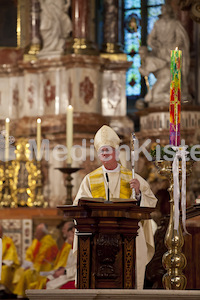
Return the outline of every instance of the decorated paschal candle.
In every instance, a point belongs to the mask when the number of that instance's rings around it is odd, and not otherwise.
[[[180,144],[180,122],[181,100],[181,68],[182,56],[182,52],[180,49],[179,51],[177,46],[175,50],[171,50],[171,57],[170,74],[171,78],[170,85],[170,109],[169,107],[170,113],[170,145],[179,146]]]

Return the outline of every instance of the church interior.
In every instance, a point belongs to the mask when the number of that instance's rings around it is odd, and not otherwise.
[[[0,158],[0,221],[5,234],[14,240],[20,262],[24,260],[26,252],[34,237],[34,231],[41,222],[47,224],[50,232],[60,246],[62,242],[61,227],[64,218],[62,209],[57,207],[72,204],[84,176],[100,166],[100,161],[94,149],[94,136],[101,126],[108,125],[117,133],[121,140],[120,144],[132,149],[132,133],[134,133],[140,146],[144,145],[149,153],[157,145],[164,146],[169,144],[171,117],[170,110],[172,71],[172,50],[182,53],[181,71],[182,75],[180,104],[179,137],[185,141],[185,145],[200,145],[200,4],[199,0],[71,0],[0,0],[0,7]],[[164,290],[162,279],[166,271],[162,263],[162,258],[168,247],[165,236],[171,217],[172,204],[170,190],[171,185],[168,177],[160,171],[158,165],[141,151],[139,158],[134,165],[135,172],[144,178],[149,184],[158,201],[156,208],[151,214],[155,227],[154,237],[155,247],[155,254],[146,267],[144,289]],[[186,258],[187,263],[181,271],[187,279],[187,285],[183,289],[196,291],[200,289],[200,237],[200,165],[197,159],[190,167],[189,174],[186,174],[186,227],[189,234],[183,235],[183,242],[178,249]],[[124,167],[131,169],[131,160],[122,149],[120,156],[120,161]],[[30,299],[40,299],[34,292]],[[73,155],[68,154],[73,146]],[[58,299],[64,299],[63,293]]]

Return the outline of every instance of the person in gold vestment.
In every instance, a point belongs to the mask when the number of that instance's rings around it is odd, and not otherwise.
[[[134,179],[132,179],[132,172],[118,163],[118,148],[120,143],[120,139],[113,129],[108,126],[104,125],[97,132],[94,139],[94,145],[100,159],[102,166],[85,176],[81,184],[73,204],[76,205],[81,197],[90,197],[97,198],[102,197],[107,199],[108,187],[108,179],[109,181],[110,198],[120,198],[127,199],[132,197],[132,189],[135,189],[136,199],[140,204],[140,206],[147,207],[156,207],[157,200],[150,188],[148,183],[140,176],[136,173]],[[144,220],[139,223],[138,235],[136,239],[136,289],[143,289],[144,279],[146,266],[152,258],[154,254],[154,241],[151,220]],[[74,252],[77,248],[77,239],[75,239]]]
[[[15,284],[14,293],[19,297],[26,297],[25,292],[26,289],[31,289],[33,283],[35,283],[39,275],[39,272],[44,271],[48,271],[52,270],[54,261],[55,261],[58,252],[58,248],[56,242],[48,232],[46,225],[42,223],[37,226],[35,233],[35,238],[32,243],[29,247],[26,252],[26,258],[21,267],[15,273],[13,281],[13,284]]]
[[[73,260],[72,245],[74,238],[74,226],[75,226],[73,221],[66,221],[64,224],[62,229],[63,237],[65,241],[62,247],[58,253],[55,261],[54,264],[53,270],[49,272],[40,272],[40,275],[36,283],[35,288],[38,289],[49,288],[49,287],[53,289],[55,288],[59,288],[65,283],[66,279],[66,273],[65,268],[70,264],[71,266]],[[76,264],[73,264],[73,265],[76,269]],[[62,281],[61,279],[60,277],[62,277]],[[67,279],[69,278],[68,276]]]
[[[2,270],[0,284],[0,289],[5,291],[7,294],[13,293],[13,284],[12,286],[13,275],[15,271],[20,265],[16,248],[14,243],[12,239],[9,237],[3,234],[3,228],[1,224],[0,227],[0,238],[2,238]]]

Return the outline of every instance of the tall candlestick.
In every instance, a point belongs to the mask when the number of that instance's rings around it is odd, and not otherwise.
[[[176,49],[171,51],[171,63],[170,72],[171,76],[170,89],[170,145],[179,146],[180,144],[180,122],[181,100],[181,67],[182,51],[180,50],[176,47]]]
[[[37,161],[40,161],[41,160],[41,156],[40,158],[41,154],[41,120],[39,117],[37,120]]]
[[[9,159],[9,129],[10,119],[8,118],[6,118],[5,123],[5,161],[8,161]]]
[[[67,126],[66,135],[66,141],[68,153],[67,158],[67,164],[71,164],[72,163],[71,152],[72,147],[73,143],[73,108],[70,104],[67,108],[66,121]]]

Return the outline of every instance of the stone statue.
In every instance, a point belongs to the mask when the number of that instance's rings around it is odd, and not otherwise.
[[[147,44],[151,47],[152,51],[148,52],[143,46],[140,50],[140,55],[142,55],[142,64],[140,69],[141,75],[146,76],[150,75],[148,73],[153,73],[157,79],[157,81],[150,91],[146,94],[145,100],[150,106],[159,105],[164,105],[169,104],[170,94],[170,68],[171,50],[175,50],[177,46],[182,52],[182,77],[181,98],[182,102],[186,102],[191,100],[191,97],[188,93],[188,83],[187,83],[189,72],[190,61],[189,44],[189,40],[188,35],[181,23],[176,19],[171,6],[166,4],[162,6],[162,14],[158,20],[156,21],[152,30],[147,39]]]
[[[38,56],[56,56],[62,54],[64,49],[63,49],[66,38],[67,38],[72,30],[72,23],[70,18],[67,13],[70,5],[70,0],[65,4],[65,0],[40,0],[41,10],[41,17],[40,30],[42,38],[43,43],[43,47]]]
[[[115,115],[116,113],[117,108],[120,103],[121,99],[121,92],[122,88],[120,84],[117,80],[112,80],[107,88],[107,92],[108,104],[109,108],[113,110],[114,112]]]
[[[158,105],[160,106],[170,102],[169,101],[170,93],[170,67],[168,63],[164,60],[154,56],[148,50],[146,46],[142,46],[139,48],[139,52],[141,59],[141,66],[139,70],[141,74],[145,79],[148,90],[147,94],[145,96],[145,102],[147,102],[149,106],[153,106]],[[153,73],[157,80],[153,86],[151,90],[149,87],[148,80],[148,74]]]

